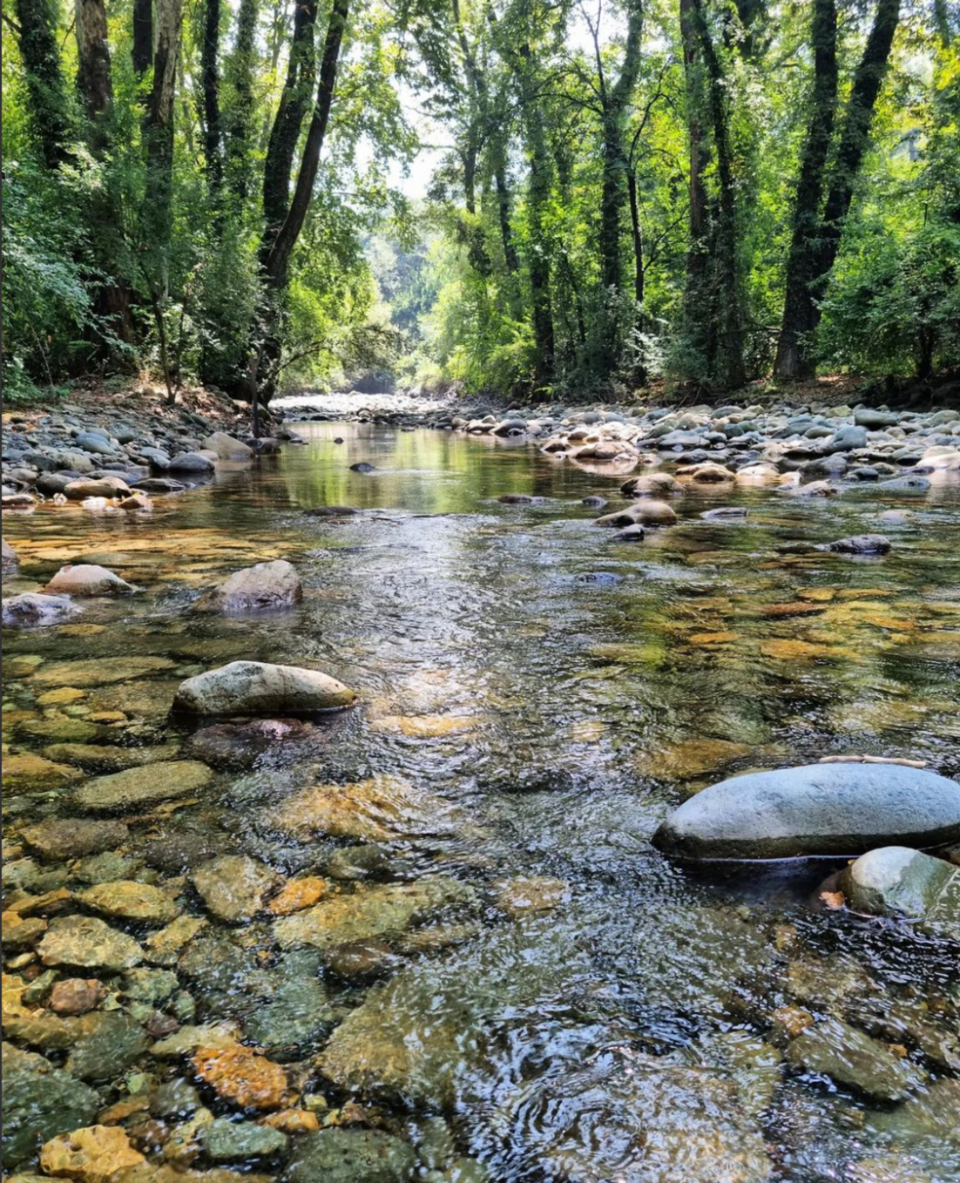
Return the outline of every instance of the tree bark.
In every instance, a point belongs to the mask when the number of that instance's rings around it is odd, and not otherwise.
[[[133,0],[133,20],[132,59],[134,70],[138,78],[142,78],[150,67],[153,54],[153,0]]]
[[[295,11],[293,32],[287,74],[268,143],[263,176],[263,212],[265,226],[260,255],[265,259],[288,213],[290,181],[294,158],[304,117],[311,100],[316,79],[314,32],[317,15],[317,0],[298,0]]]
[[[602,111],[602,143],[603,165],[601,197],[601,226],[600,231],[601,281],[604,288],[603,338],[601,354],[601,367],[607,372],[617,365],[620,335],[622,330],[619,302],[622,283],[620,249],[623,210],[626,203],[628,163],[623,141],[625,115],[638,80],[643,20],[643,0],[628,0],[628,23],[623,62],[620,73],[614,85],[608,88],[604,79],[598,43],[596,44],[599,94]]]
[[[349,13],[349,0],[334,0],[320,66],[318,90],[314,111],[308,131],[294,193],[289,211],[268,255],[265,270],[266,286],[275,291],[285,287],[290,257],[301,232],[309,206],[319,167],[319,161],[328,125],[331,106],[335,90],[341,46]]]
[[[774,371],[780,380],[796,380],[810,376],[810,361],[801,351],[801,340],[814,329],[813,306],[809,288],[815,276],[815,258],[825,173],[836,115],[838,76],[837,51],[837,16],[835,0],[814,0],[811,28],[811,39],[814,49],[814,80],[810,117],[801,159],[793,221],[792,237],[787,267],[784,312]]]
[[[68,146],[71,130],[67,97],[61,65],[57,34],[59,10],[58,0],[17,0],[17,14],[19,26],[19,42],[32,118],[44,163],[48,169],[56,170],[71,157]]]
[[[232,94],[228,118],[225,122],[225,160],[227,181],[233,191],[242,202],[246,199],[250,180],[250,143],[254,103],[253,82],[256,66],[256,35],[259,12],[259,0],[240,0],[236,43],[226,65],[225,71],[230,82]]]
[[[739,230],[729,120],[725,98],[726,90],[723,67],[712,40],[707,24],[702,0],[693,0],[691,9],[709,83],[708,92],[719,190],[718,213],[714,244],[715,292],[714,304],[719,329],[718,374],[723,385],[735,388],[743,385],[747,379],[743,358],[743,329],[742,282],[739,263]]]
[[[144,124],[148,180],[144,222],[146,242],[153,248],[162,248],[170,241],[171,219],[175,81],[182,29],[182,0],[157,0],[156,46],[153,69],[153,83]]]
[[[816,253],[816,267],[812,290],[814,305],[814,328],[820,321],[819,299],[823,294],[837,255],[863,159],[869,145],[874,109],[887,68],[894,35],[899,22],[900,0],[879,0],[873,25],[855,75],[851,92],[846,106],[844,123],[831,174],[831,183],[827,196],[823,222],[823,230]]]
[[[220,15],[221,9],[220,0],[206,0],[201,48],[201,76],[203,96],[204,146],[207,172],[211,190],[215,195],[219,192],[222,182],[220,91],[218,63]]]
[[[104,0],[76,0],[76,31],[78,50],[78,85],[88,117],[92,125],[96,126],[112,101],[112,92],[106,14]]]
[[[553,379],[555,360],[555,337],[552,308],[550,255],[545,226],[551,187],[551,173],[550,160],[539,96],[533,93],[531,73],[532,54],[529,45],[523,44],[519,51],[522,66],[521,85],[528,156],[530,161],[530,176],[528,192],[528,233],[530,241],[528,264],[531,292],[532,316],[536,354],[535,380],[538,385],[548,384]]]

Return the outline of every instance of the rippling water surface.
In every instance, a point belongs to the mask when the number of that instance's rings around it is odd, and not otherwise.
[[[273,820],[285,801],[308,786],[399,776],[400,833],[388,835],[367,879],[339,878],[346,899],[383,884],[455,878],[473,893],[407,928],[374,976],[281,951],[269,920],[206,929],[207,950],[174,966],[199,1022],[233,1018],[253,1043],[257,1011],[286,988],[294,1018],[317,1007],[315,995],[296,1001],[297,980],[321,981],[331,1014],[323,1028],[273,1051],[304,1093],[321,1096],[335,1113],[352,1090],[384,1127],[422,1146],[439,1113],[452,1135],[436,1179],[605,1181],[848,1180],[854,1183],[960,1179],[955,1092],[933,1106],[885,1103],[784,1062],[775,1014],[787,1006],[841,1018],[901,1047],[922,1074],[921,1100],[960,1069],[957,946],[817,905],[817,886],[834,867],[749,868],[720,877],[680,870],[651,848],[650,836],[670,806],[725,775],[855,753],[912,757],[949,776],[960,775],[960,496],[953,485],[905,502],[859,489],[826,504],[790,500],[772,491],[693,491],[675,503],[681,522],[636,544],[617,544],[580,499],[597,493],[615,502],[620,481],[540,454],[533,446],[445,433],[329,423],[297,426],[309,441],[253,468],[222,466],[214,484],[157,502],[152,515],[93,514],[73,506],[44,508],[3,522],[23,565],[4,593],[38,587],[65,561],[101,561],[141,588],[136,597],[91,606],[67,626],[10,634],[5,645],[4,735],[14,752],[42,753],[54,743],[142,745],[190,738],[166,713],[181,678],[236,658],[318,666],[359,691],[362,707],[321,724],[306,745],[276,743],[242,770],[216,762],[212,786],[132,819],[127,854],[147,881],[162,883],[191,868],[199,854],[249,853],[283,874],[329,875],[348,839],[279,831]],[[295,562],[306,590],[293,612],[247,620],[190,615],[198,591],[238,567],[280,556]],[[883,528],[894,548],[881,560],[777,548],[877,529],[875,514],[909,507],[909,525]],[[26,781],[8,794],[5,833],[15,848],[21,827],[48,816],[70,816],[69,790]],[[123,1096],[135,1068],[167,1080],[190,1068],[146,1054],[98,1086],[105,1105]],[[303,514],[317,505],[351,505],[366,512],[332,521]],[[746,519],[701,521],[700,511],[732,503],[749,509]],[[185,882],[177,906],[200,917],[205,909]],[[504,492],[537,496],[535,504],[500,505]],[[84,690],[72,703],[49,698],[64,686]],[[146,674],[133,658],[168,659]]]

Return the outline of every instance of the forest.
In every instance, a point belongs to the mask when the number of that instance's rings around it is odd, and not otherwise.
[[[77,0],[3,0],[4,387],[7,400],[29,402],[85,373],[124,380],[151,374],[173,401],[184,384],[199,383],[266,404],[277,389],[333,387],[375,374],[408,386],[458,382],[474,393],[628,396],[656,382],[717,398],[759,377],[777,385],[837,372],[925,379],[960,365],[960,16],[948,0]]]

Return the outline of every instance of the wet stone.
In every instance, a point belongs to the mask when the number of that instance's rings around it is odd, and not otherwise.
[[[4,1041],[2,1049],[3,1082],[2,1101],[3,1129],[2,1145],[4,1168],[9,1170],[33,1161],[36,1155],[38,1140],[50,1138],[68,1128],[80,1127],[92,1119],[99,1105],[99,1098],[93,1090],[63,1070],[56,1068],[42,1056],[22,1050]]]
[[[74,801],[80,808],[96,812],[106,812],[142,808],[164,801],[191,795],[209,784],[213,777],[212,771],[205,765],[195,761],[174,761],[134,768],[93,779],[74,794]]]
[[[326,1183],[405,1183],[413,1178],[416,1156],[411,1146],[397,1137],[380,1130],[329,1129],[302,1139],[297,1145],[286,1176],[289,1183],[313,1183],[320,1178]]]
[[[225,855],[206,864],[193,874],[193,883],[209,911],[218,919],[232,925],[248,921],[262,909],[264,898],[279,882],[279,877],[266,865],[248,856]]]
[[[72,916],[55,918],[40,943],[37,950],[44,965],[60,965],[111,970],[120,970],[130,968],[142,961],[143,951],[134,939],[94,917]]]
[[[76,898],[87,907],[109,917],[152,924],[165,924],[175,919],[179,911],[172,899],[161,890],[148,884],[127,880],[117,880],[92,886],[79,893]]]
[[[836,1083],[883,1101],[897,1101],[905,1099],[922,1081],[922,1075],[914,1065],[865,1033],[837,1019],[827,1019],[809,1028],[790,1043],[786,1055],[790,1063],[807,1071],[830,1077]]]
[[[206,1128],[203,1141],[205,1153],[212,1162],[240,1162],[247,1159],[274,1155],[286,1148],[287,1137],[280,1131],[249,1122],[233,1122],[226,1119],[217,1119]]]
[[[118,1075],[138,1060],[149,1044],[149,1038],[144,1028],[131,1017],[121,1012],[109,1012],[96,1015],[98,1022],[91,1032],[76,1042],[66,1063],[67,1070],[82,1079],[92,1081],[106,1081]]]

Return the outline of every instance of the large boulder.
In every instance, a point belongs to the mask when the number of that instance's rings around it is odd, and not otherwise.
[[[236,661],[188,679],[180,685],[173,702],[173,712],[205,716],[306,714],[349,707],[357,702],[357,693],[322,672],[292,666],[246,661]]]
[[[67,596],[49,595],[37,593],[25,593],[2,600],[2,623],[9,627],[19,627],[55,624],[74,615],[80,610]]]
[[[960,784],[934,773],[900,765],[850,763],[813,765],[734,777],[707,788],[674,810],[655,833],[654,844],[670,856],[697,859],[762,859],[813,856],[856,856],[887,843],[923,848],[955,841],[960,837]]]
[[[250,459],[254,454],[253,449],[246,444],[224,432],[214,432],[202,442],[205,450],[214,452],[222,459]]]
[[[47,593],[57,595],[103,596],[131,593],[135,590],[133,586],[106,568],[95,564],[67,564],[56,573],[43,590]]]
[[[285,559],[257,564],[233,573],[205,594],[195,606],[195,610],[205,612],[239,613],[288,608],[302,600],[303,591],[301,582],[294,567]]]
[[[919,920],[960,931],[960,868],[943,859],[933,857],[903,846],[886,846],[868,852],[843,871],[839,883],[850,907],[857,911],[882,916]]]
[[[79,479],[68,482],[63,489],[64,495],[70,500],[83,500],[89,497],[103,497],[110,498],[122,495],[129,495],[130,489],[125,479],[111,475],[98,478]]]

